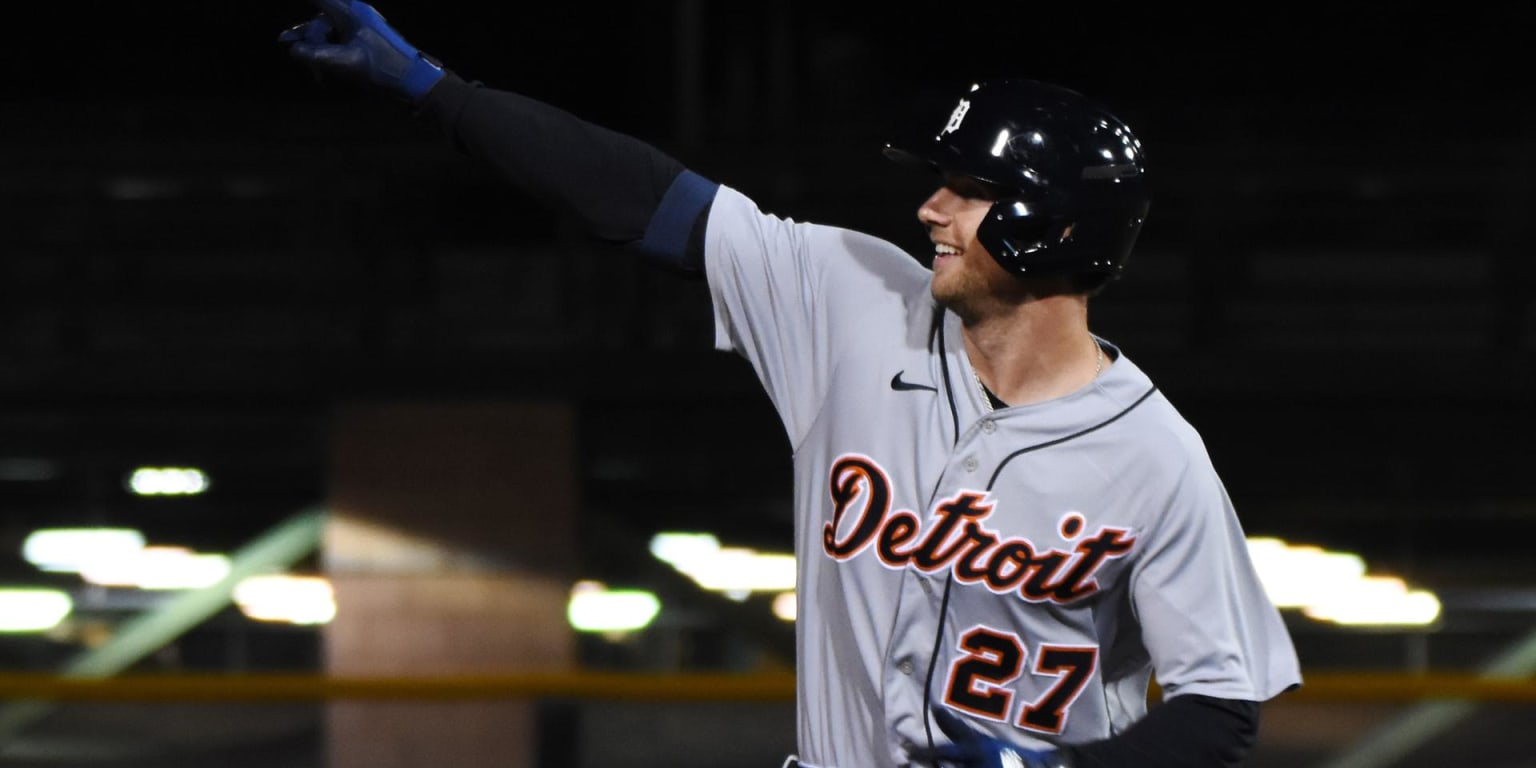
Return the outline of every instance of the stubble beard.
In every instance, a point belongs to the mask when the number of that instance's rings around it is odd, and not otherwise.
[[[939,305],[956,314],[963,322],[972,323],[997,312],[1009,304],[1022,298],[1022,286],[1015,283],[1014,278],[1000,269],[989,270],[967,262],[951,265],[942,271],[935,270],[931,278],[930,289],[931,295]],[[983,258],[991,258],[983,253]]]
[[[959,316],[963,321],[974,318],[980,308],[976,306],[976,298],[982,291],[981,281],[968,271],[962,271],[962,274],[940,274],[936,272],[932,278],[930,287],[932,296],[939,305]]]

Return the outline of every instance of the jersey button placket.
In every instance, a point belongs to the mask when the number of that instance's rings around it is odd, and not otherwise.
[[[962,465],[965,471],[969,473],[971,472],[975,472],[979,465],[979,463],[974,456],[968,456],[963,460]]]
[[[997,428],[995,421],[989,419],[981,422],[980,426],[983,433],[987,434],[991,434],[995,432]]]

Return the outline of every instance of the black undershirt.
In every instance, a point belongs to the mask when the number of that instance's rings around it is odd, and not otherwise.
[[[574,216],[589,233],[600,240],[626,246],[639,242],[671,183],[685,170],[682,164],[649,144],[590,123],[534,99],[465,81],[450,72],[434,87],[417,112],[433,123],[458,151],[487,164],[513,186],[533,198]],[[1122,733],[1103,740],[1066,747],[1078,768],[1143,768],[1207,766],[1223,768],[1240,765],[1253,743],[1257,731],[1259,704],[1191,694],[1173,697],[1157,706]],[[694,226],[684,264],[691,271],[702,271],[704,209]],[[988,390],[995,408],[1007,407]]]
[[[466,81],[450,71],[431,90],[418,109],[457,150],[489,166],[516,189],[575,218],[585,232],[600,240],[621,247],[640,243],[654,214],[674,180],[685,170],[683,164],[650,144],[583,120],[567,112],[525,96]],[[703,266],[703,223],[708,213],[707,205],[696,219],[685,254],[652,259],[666,267],[701,274]]]
[[[978,382],[990,403],[992,410],[1000,410],[1009,407],[1008,404],[1003,401],[988,387],[984,383],[980,382],[978,377]],[[1116,359],[1114,351],[1103,353],[1109,355],[1111,360]]]
[[[1066,747],[1075,768],[1187,768],[1193,766],[1232,768],[1242,765],[1256,738],[1259,720],[1259,703],[1252,701],[1224,699],[1194,694],[1173,697],[1152,707],[1145,716],[1114,737]]]
[[[999,397],[983,384],[982,388],[989,401],[990,405],[993,410],[999,410],[1009,407],[1006,403],[1002,401]]]

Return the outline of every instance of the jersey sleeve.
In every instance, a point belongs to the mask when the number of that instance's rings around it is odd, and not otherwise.
[[[864,340],[870,342],[882,312],[897,312],[925,273],[913,258],[888,242],[850,230],[802,222],[763,213],[752,200],[726,185],[720,187],[711,205],[705,233],[705,272],[711,293],[717,350],[736,352],[749,361],[779,415],[793,446],[798,447],[824,404],[841,349]]]
[[[1264,701],[1300,683],[1299,667],[1292,641],[1277,608],[1272,604],[1251,562],[1245,536],[1225,489],[1199,443],[1150,530],[1148,549],[1134,567],[1131,590],[1133,603],[1157,680],[1166,698],[1192,692],[1219,698]]]

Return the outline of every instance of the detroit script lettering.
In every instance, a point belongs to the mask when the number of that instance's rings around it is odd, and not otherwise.
[[[1106,561],[1129,552],[1137,539],[1127,529],[1102,526],[1091,535],[1079,538],[1084,522],[1081,513],[1064,514],[1060,525],[1063,539],[1078,539],[1071,550],[1043,549],[1025,537],[1006,538],[982,523],[992,513],[994,504],[985,492],[963,491],[939,502],[926,526],[911,510],[891,510],[890,480],[881,466],[869,457],[853,454],[838,457],[829,474],[829,490],[834,506],[832,520],[823,527],[823,548],[830,557],[840,561],[852,559],[871,547],[882,563],[891,568],[913,568],[930,574],[948,568],[959,583],[982,584],[998,594],[1014,591],[1025,601],[1067,603],[1095,594],[1099,587],[1093,576]]]

